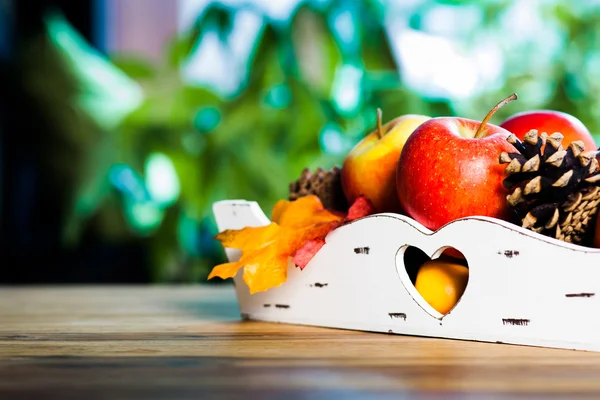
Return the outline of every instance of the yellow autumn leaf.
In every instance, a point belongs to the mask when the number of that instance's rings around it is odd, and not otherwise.
[[[309,195],[294,201],[281,200],[276,203],[272,211],[272,223],[262,227],[248,227],[238,230],[227,230],[217,235],[216,239],[220,241],[224,247],[240,249],[242,253],[240,259],[235,262],[225,263],[214,267],[208,278],[219,277],[224,279],[235,277],[240,268],[244,268],[243,278],[252,293],[261,292],[280,285],[286,281],[289,261],[302,247],[316,240],[322,245],[327,234],[342,224],[345,220],[345,216],[334,213],[325,209],[317,196]],[[359,203],[361,215],[371,212],[372,208],[366,200],[362,199]],[[314,255],[308,250],[303,252],[301,269],[305,266],[308,261]],[[310,246],[313,252],[320,247]]]

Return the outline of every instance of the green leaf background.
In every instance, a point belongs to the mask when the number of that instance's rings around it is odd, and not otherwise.
[[[212,202],[239,197],[258,201],[266,211],[288,194],[288,183],[296,179],[303,168],[329,167],[341,164],[347,151],[375,125],[376,108],[382,108],[386,121],[401,114],[452,115],[480,118],[500,99],[516,90],[522,100],[497,112],[496,121],[528,108],[550,108],[572,113],[581,119],[595,135],[600,132],[599,86],[600,82],[600,32],[596,27],[600,19],[599,8],[567,1],[534,2],[545,26],[537,41],[519,42],[506,33],[507,16],[516,2],[489,0],[476,3],[459,1],[422,1],[409,10],[395,10],[400,2],[334,0],[302,2],[285,21],[274,21],[257,9],[264,22],[252,46],[241,86],[232,94],[184,81],[181,72],[209,32],[216,32],[222,45],[227,48],[236,13],[253,8],[247,4],[234,8],[214,1],[201,14],[189,31],[172,39],[160,66],[127,54],[114,54],[105,60],[58,15],[48,17],[48,36],[32,43],[22,56],[30,89],[66,131],[62,149],[54,154],[54,164],[58,174],[65,177],[65,201],[71,210],[64,218],[64,241],[76,245],[81,229],[95,215],[96,233],[108,240],[142,239],[149,249],[153,279],[158,282],[204,282],[212,266],[224,260],[222,248],[211,237],[217,232],[211,212]],[[411,87],[403,77],[402,67],[393,51],[388,26],[402,23],[427,34],[426,17],[434,9],[475,14],[480,19],[473,28],[455,26],[447,36],[469,49],[483,36],[502,49],[504,66],[501,81],[467,98],[430,98]],[[82,150],[76,163],[64,163],[69,146]],[[556,39],[551,49],[542,47],[548,37]],[[346,104],[348,91],[356,93],[352,103]]]

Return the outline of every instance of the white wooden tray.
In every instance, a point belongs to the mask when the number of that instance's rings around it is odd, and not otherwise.
[[[234,279],[242,318],[256,320],[378,332],[572,349],[600,351],[600,250],[560,242],[500,220],[484,217],[473,217],[454,221],[434,233],[410,218],[396,214],[376,214],[341,227],[327,235],[326,244],[303,271],[289,263],[287,281],[279,287],[251,295],[242,278],[242,269]],[[421,298],[406,273],[403,254],[407,246],[416,246],[435,259],[447,245],[456,248],[466,257],[470,268],[468,285],[460,301],[450,313],[442,316]],[[241,200],[215,202],[213,209],[219,230],[267,225],[270,221],[257,203]],[[239,250],[225,249],[230,262],[239,259]]]

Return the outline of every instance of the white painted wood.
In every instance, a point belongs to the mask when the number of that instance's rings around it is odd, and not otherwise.
[[[472,217],[454,221],[434,233],[408,217],[396,214],[376,214],[346,225],[330,233],[325,245],[303,271],[289,263],[287,281],[279,287],[252,295],[243,281],[241,269],[235,279],[237,295],[243,317],[255,320],[380,332],[573,349],[600,351],[600,321],[597,317],[600,310],[600,250],[564,243],[524,229],[504,221],[483,217]],[[469,281],[463,297],[450,313],[442,317],[421,298],[407,276],[403,262],[403,250],[408,245],[416,246],[433,257],[445,246],[452,246],[463,253],[470,265]],[[213,209],[220,230],[266,225],[270,222],[257,203],[240,200],[216,202]],[[239,251],[227,250],[229,260],[239,258]],[[370,248],[368,254],[354,251],[364,247]]]

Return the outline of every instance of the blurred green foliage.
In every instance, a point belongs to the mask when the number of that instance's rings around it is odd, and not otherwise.
[[[211,238],[217,232],[211,214],[211,203],[224,199],[241,198],[258,201],[266,211],[279,199],[287,197],[288,183],[296,179],[304,167],[328,167],[341,163],[348,150],[375,124],[376,108],[383,108],[385,121],[402,114],[457,115],[480,120],[498,100],[516,90],[521,99],[497,112],[496,123],[514,112],[535,108],[553,108],[578,116],[594,134],[600,132],[600,112],[598,92],[600,81],[600,31],[594,27],[600,22],[599,2],[485,0],[480,2],[442,1],[385,2],[374,0],[303,1],[286,20],[276,20],[247,4],[234,7],[212,2],[187,32],[174,38],[166,52],[164,63],[157,65],[126,55],[112,55],[106,69],[114,68],[113,86],[97,81],[101,75],[79,68],[94,83],[86,82],[83,87],[97,89],[80,103],[82,109],[104,110],[94,127],[110,138],[111,149],[92,177],[111,187],[107,194],[92,196],[97,201],[90,207],[106,219],[106,225],[122,227],[103,230],[107,237],[129,235],[145,237],[151,250],[155,281],[203,281],[214,264],[223,260],[222,249]],[[208,35],[216,35],[222,47],[228,49],[238,13],[251,10],[262,22],[240,80],[241,84],[234,91],[223,91],[208,82],[202,84],[186,81],[181,74]],[[426,76],[428,68],[447,65],[448,90],[430,91],[438,78]],[[81,53],[84,44],[66,49],[63,42],[63,51],[80,61],[90,56]],[[114,105],[121,99],[126,116],[104,105]],[[107,115],[114,117],[118,124],[101,126]],[[454,53],[462,53],[462,59],[451,58]],[[121,70],[129,77],[126,81],[119,75]],[[121,216],[115,213],[116,206],[123,209]],[[211,58],[199,61],[210,64]]]
[[[178,242],[186,255],[201,256],[197,240],[190,240],[202,220],[207,237],[215,233],[210,204],[223,199],[238,198],[257,200],[265,210],[270,210],[276,201],[288,196],[288,183],[296,179],[304,167],[330,167],[341,162],[345,154],[362,135],[375,124],[376,107],[381,107],[391,115],[404,109],[414,109],[424,113],[448,111],[444,104],[425,101],[401,88],[396,65],[382,23],[382,7],[376,2],[343,1],[323,5],[318,2],[305,4],[286,22],[272,21],[265,17],[248,61],[246,77],[233,95],[224,95],[213,89],[184,82],[179,71],[193,54],[207,32],[214,30],[226,46],[234,15],[241,10],[215,3],[206,10],[188,33],[175,39],[169,51],[170,64],[157,71],[147,64],[114,56],[112,62],[142,84],[146,97],[144,104],[127,119],[122,128],[123,161],[139,171],[150,153],[161,152],[171,159],[181,181],[179,235]],[[171,228],[166,224],[153,233],[156,265],[164,265],[175,244]],[[353,26],[351,38],[335,30],[335,17],[341,13],[350,14]],[[199,263],[195,268],[177,272],[192,280],[204,278],[212,265]],[[157,280],[172,280],[171,272],[157,267]],[[209,250],[220,252],[218,246]]]

